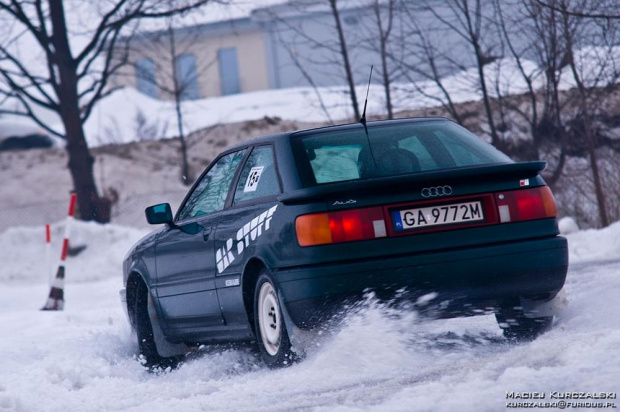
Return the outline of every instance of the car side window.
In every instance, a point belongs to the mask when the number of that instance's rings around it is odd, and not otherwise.
[[[272,145],[255,147],[247,161],[241,173],[235,192],[233,204],[264,197],[276,195],[280,193],[280,189],[274,161],[273,150]]]
[[[179,220],[183,220],[189,218],[221,210],[224,208],[227,196],[236,171],[245,153],[245,149],[240,151],[228,154],[220,158],[202,178],[195,188],[179,213]]]

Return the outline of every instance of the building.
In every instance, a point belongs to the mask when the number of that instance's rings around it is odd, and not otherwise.
[[[131,86],[154,98],[172,99],[177,92],[182,99],[195,99],[261,90],[308,86],[346,85],[333,14],[328,2],[319,2],[307,0],[289,0],[282,3],[254,9],[249,15],[240,18],[188,27],[151,32],[132,39],[128,63],[112,80],[112,86]],[[474,67],[473,53],[457,34],[438,23],[436,16],[424,9],[416,9],[416,0],[394,3],[413,12],[420,26],[410,25],[411,15],[404,10],[395,9],[393,14],[391,56],[402,59],[394,66],[402,67],[390,76],[398,80],[403,67],[421,67],[428,64],[420,53],[415,53],[407,36],[416,31],[423,31],[436,44],[439,53],[459,61],[460,67]],[[349,0],[339,2],[340,21],[348,46],[355,82],[360,85],[366,81],[371,63],[380,74],[381,55],[378,42],[377,17],[368,0]],[[422,80],[425,74],[411,70],[400,81]],[[442,71],[441,76],[453,73],[454,68]],[[492,14],[492,10],[487,8],[483,14]],[[374,82],[381,81],[378,75]],[[440,4],[441,0],[430,0]]]
[[[182,100],[188,100],[262,90],[269,88],[264,35],[263,29],[250,17],[240,19],[148,33],[133,37],[129,43],[127,64],[118,71],[110,82],[113,87],[131,86],[154,98],[165,100],[173,99],[177,92]]]

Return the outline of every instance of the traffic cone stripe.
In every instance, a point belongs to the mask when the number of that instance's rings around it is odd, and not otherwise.
[[[66,259],[68,251],[69,244],[69,240],[68,237],[64,237],[66,238],[63,241],[63,245],[61,255],[61,262],[64,262]]]
[[[44,310],[63,310],[64,308],[64,300],[57,300],[50,298],[49,297],[46,303],[46,305],[41,309]]]
[[[64,300],[64,291],[62,288],[52,287],[50,291],[49,299],[50,298],[56,300]]]
[[[54,288],[63,289],[64,287],[64,279],[60,278],[55,278],[52,283],[52,289]]]
[[[60,263],[56,276],[52,283],[50,293],[45,305],[42,310],[64,310],[64,293],[65,263],[69,246],[70,229],[74,214],[77,196],[78,195],[72,193],[65,228],[65,233],[62,247]]]

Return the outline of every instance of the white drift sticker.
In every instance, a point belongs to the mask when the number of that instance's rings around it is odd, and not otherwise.
[[[278,206],[277,204],[269,209],[264,211],[241,227],[237,232],[236,237],[236,254],[241,255],[245,249],[249,247],[253,242],[265,232],[269,230],[272,217]],[[235,242],[235,238],[230,238],[225,242],[224,246],[216,250],[216,265],[219,273],[222,273],[235,259],[234,247]]]
[[[257,187],[264,168],[264,166],[258,166],[251,169],[245,184],[243,192],[253,192],[257,190]]]

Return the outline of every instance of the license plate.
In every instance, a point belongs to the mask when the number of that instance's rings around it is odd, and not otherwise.
[[[443,225],[480,221],[484,221],[484,212],[480,201],[468,202],[433,206],[392,211],[392,217],[396,231]]]

